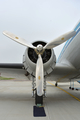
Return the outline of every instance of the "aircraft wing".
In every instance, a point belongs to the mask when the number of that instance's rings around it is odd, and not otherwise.
[[[80,72],[75,68],[71,65],[67,64],[59,63],[57,63],[52,73],[50,73],[46,79],[49,81],[63,82],[71,82],[69,81],[75,79],[77,81],[78,78],[79,80],[80,76]]]
[[[26,71],[22,68],[24,67],[22,63],[14,63],[16,64],[12,63],[0,63],[0,78],[1,76],[0,80],[3,80],[1,79],[5,80],[4,79],[7,80],[11,78],[11,79],[16,80],[29,80],[28,77],[29,77],[27,71]]]
[[[22,67],[24,67],[22,63],[0,63],[0,68],[13,68],[22,69]]]

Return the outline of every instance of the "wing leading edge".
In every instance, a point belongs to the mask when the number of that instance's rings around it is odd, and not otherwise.
[[[0,68],[11,68],[18,69],[22,69],[24,67],[22,63],[0,63]]]

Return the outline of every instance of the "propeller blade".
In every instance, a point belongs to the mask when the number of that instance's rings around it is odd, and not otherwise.
[[[75,35],[77,33],[75,31],[71,31],[67,33],[62,35],[59,37],[46,44],[44,47],[44,49],[50,49],[55,47],[61,44]]]
[[[43,86],[44,76],[43,63],[42,59],[40,54],[39,53],[38,58],[36,68],[36,82],[37,94],[38,96],[42,96],[43,94]]]
[[[21,44],[28,47],[35,49],[37,47],[35,47],[31,44],[26,41],[26,40],[15,35],[7,31],[4,31],[3,34],[8,37]]]

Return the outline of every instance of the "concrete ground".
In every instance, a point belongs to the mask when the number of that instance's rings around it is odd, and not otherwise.
[[[65,90],[64,92],[60,89],[54,86],[47,82],[47,96],[48,97],[44,98],[44,107],[46,115],[46,117],[38,117],[38,118],[33,116],[33,107],[35,104],[34,98],[31,97],[31,92],[32,87],[31,85],[31,81],[25,81],[7,80],[1,80],[0,83],[0,120],[35,120],[39,119],[50,120],[80,120],[80,101],[79,102],[80,98],[80,89],[79,91],[73,90],[73,91],[67,88],[69,88],[69,83],[63,83],[65,84],[60,83],[59,86],[59,87]],[[79,83],[75,83],[76,87],[80,87],[80,85],[77,84]],[[67,94],[65,91],[69,92],[71,95]],[[51,81],[51,83],[52,83],[54,84],[55,83]],[[70,96],[73,95],[74,97]],[[76,98],[78,98],[79,99],[77,100]]]

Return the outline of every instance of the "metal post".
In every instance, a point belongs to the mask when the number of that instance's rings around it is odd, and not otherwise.
[[[71,87],[71,79],[70,81],[70,89]]]
[[[73,78],[72,84],[72,88],[70,89],[74,90],[74,80]]]
[[[71,78],[70,81],[70,85],[69,89],[71,89]]]
[[[74,79],[73,81],[73,89],[74,87]]]

